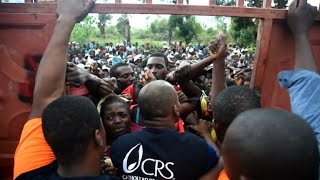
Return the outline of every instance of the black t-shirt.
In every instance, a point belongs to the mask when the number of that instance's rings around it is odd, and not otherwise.
[[[111,158],[114,165],[117,168],[122,179],[143,179],[147,180],[158,179],[193,180],[197,179],[218,163],[218,157],[216,151],[203,140],[199,137],[187,132],[181,134],[180,133],[170,129],[156,129],[144,128],[143,131],[135,133],[124,135],[118,138],[111,146]]]
[[[50,175],[45,179],[50,180],[117,180],[120,178],[116,178],[104,175],[93,177],[82,177],[68,178],[64,178],[60,176],[56,173],[54,173]]]

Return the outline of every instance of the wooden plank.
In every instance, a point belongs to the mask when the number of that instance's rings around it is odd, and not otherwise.
[[[287,11],[283,9],[268,9],[254,8],[236,7],[214,6],[203,6],[183,5],[179,5],[143,4],[97,4],[91,13],[121,14],[166,14],[189,15],[218,16],[245,17],[261,18],[280,19],[286,19]],[[27,4],[16,3],[18,4],[10,3],[8,4],[2,3],[0,5],[0,13],[56,13],[56,3],[44,3]]]
[[[93,9],[92,13],[115,14],[165,14],[188,15],[213,16],[247,17],[258,18],[281,19],[286,19],[287,15],[287,10],[283,9],[266,9],[258,8],[236,7],[212,6],[205,6],[183,5],[172,5],[150,4],[96,4],[95,8]],[[51,2],[47,3],[0,3],[0,14],[3,13],[56,13],[56,3]],[[320,13],[318,13],[316,20],[320,22]]]
[[[263,83],[264,77],[264,73],[266,68],[266,64],[271,35],[272,26],[273,20],[271,19],[261,19],[259,23],[257,39],[256,46],[255,62],[253,70],[250,88],[261,90],[261,87]]]
[[[209,5],[212,6],[216,5],[216,0],[209,0]]]
[[[152,0],[146,0],[146,4],[152,4]]]
[[[266,8],[271,8],[271,6],[272,0],[263,0],[263,7]]]
[[[236,0],[236,6],[241,7],[245,6],[244,5],[244,0]]]

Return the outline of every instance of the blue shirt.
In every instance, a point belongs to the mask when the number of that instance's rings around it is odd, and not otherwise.
[[[291,104],[291,108],[292,112],[302,117],[312,128],[316,136],[318,143],[318,147],[320,150],[320,76],[318,73],[306,70],[291,70],[289,71],[283,71],[279,73],[278,78],[280,86],[284,88],[288,89]]]

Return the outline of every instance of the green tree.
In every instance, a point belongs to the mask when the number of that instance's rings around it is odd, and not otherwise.
[[[278,9],[285,9],[287,6],[288,0],[274,0],[275,6],[274,7]]]
[[[235,43],[241,46],[255,46],[256,39],[257,33],[257,28],[256,24],[252,18],[246,18],[236,17],[232,19],[230,27],[230,33]]]
[[[111,20],[112,18],[112,16],[108,14],[99,14],[98,19],[99,20],[97,24],[100,31],[101,36],[104,37],[105,37],[105,30],[107,22]]]
[[[249,0],[248,3],[248,7],[257,7],[261,8],[263,4],[263,0]]]
[[[126,14],[122,15],[122,16],[118,18],[116,26],[117,28],[118,33],[119,31],[120,36],[126,38],[127,42],[131,41],[130,40],[130,24],[129,19],[127,14]]]
[[[234,0],[217,0],[216,3],[217,5],[224,6],[235,6],[236,5],[236,1]]]
[[[184,39],[186,44],[190,43],[191,41],[195,36],[196,39],[198,34],[199,35],[203,30],[202,26],[197,22],[195,17],[193,16],[188,16],[190,15],[185,16],[175,15],[171,15],[169,18],[168,24],[170,33],[168,33],[172,35],[173,30],[174,31],[178,37]],[[169,43],[171,40],[172,39],[169,39]]]
[[[80,23],[76,24],[71,36],[71,39],[74,41],[78,41],[76,42],[83,43],[88,42],[95,31],[95,27],[93,26],[95,23],[96,22],[94,17],[89,15]]]
[[[168,21],[167,19],[157,19],[150,24],[150,28],[151,32],[155,35],[154,36],[157,40],[161,40],[168,39],[169,32]]]

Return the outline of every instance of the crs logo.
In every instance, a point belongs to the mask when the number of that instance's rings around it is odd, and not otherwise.
[[[169,166],[174,166],[174,162],[167,162],[165,163],[160,160],[149,158],[146,159],[142,159],[143,155],[143,148],[142,144],[139,143],[130,149],[126,155],[123,161],[123,171],[128,174],[130,174],[134,172],[139,168],[140,168],[144,175],[157,177],[160,175],[162,178],[167,179],[172,179],[174,178],[174,174],[172,170],[171,170]],[[128,164],[128,158],[129,158],[131,154],[135,149],[138,149],[138,157],[137,161],[129,165]],[[154,170],[151,172],[147,172],[145,168],[146,166],[147,168],[146,163],[148,163],[149,168],[151,163],[152,165],[153,167],[154,165]]]

